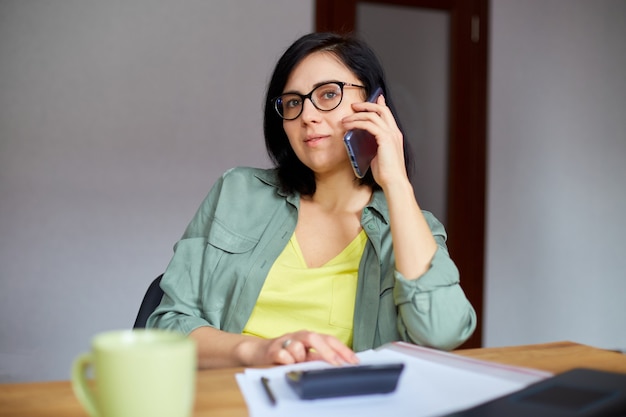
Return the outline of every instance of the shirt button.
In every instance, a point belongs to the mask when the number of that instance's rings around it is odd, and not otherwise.
[[[370,224],[366,227],[370,230],[374,230],[375,228],[376,227],[372,224]]]

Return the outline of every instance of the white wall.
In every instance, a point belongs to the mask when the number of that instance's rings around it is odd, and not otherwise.
[[[262,133],[262,106],[266,84],[277,58],[294,39],[313,29],[313,0],[250,0],[222,1],[124,0],[94,1],[72,0],[38,1],[1,0],[0,5],[0,382],[68,378],[72,358],[86,348],[92,335],[103,330],[132,327],[140,300],[150,280],[163,271],[172,255],[172,247],[218,174],[235,165],[268,166]]]
[[[264,89],[275,60],[290,42],[313,27],[313,0],[245,0],[214,2],[199,0],[111,0],[106,2],[73,0],[37,1],[1,0],[0,11],[0,382],[68,378],[71,358],[87,348],[89,338],[98,331],[131,326],[147,283],[165,268],[175,243],[215,177],[233,165],[267,165],[261,130],[261,106]],[[625,3],[621,0],[492,0],[490,87],[486,345],[503,345],[568,339],[605,347],[626,347],[626,244],[623,235],[626,230],[626,98]]]
[[[489,346],[570,340],[608,348],[626,348],[626,118],[626,5],[623,0],[492,0],[490,83],[486,316],[485,343]]]

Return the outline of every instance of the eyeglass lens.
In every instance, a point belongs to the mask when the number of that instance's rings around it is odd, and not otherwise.
[[[308,97],[316,108],[323,111],[329,111],[338,107],[342,99],[342,85],[337,83],[327,83],[319,86],[314,89],[306,96],[294,93],[282,94],[276,101],[275,106],[280,116],[287,120],[291,120],[297,118],[302,112],[304,100]]]

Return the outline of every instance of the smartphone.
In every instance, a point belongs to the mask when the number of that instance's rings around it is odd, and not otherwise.
[[[375,137],[367,131],[358,129],[354,129],[346,133],[344,137],[344,141],[355,175],[359,178],[363,178],[370,166],[371,160],[375,157],[377,150],[377,143]],[[382,93],[382,89],[377,87],[366,101],[371,102],[375,102]]]
[[[395,391],[400,376],[404,368],[404,364],[400,363],[386,364],[344,366],[320,369],[288,372],[286,376],[287,382],[301,399],[317,399],[372,394],[389,393]]]

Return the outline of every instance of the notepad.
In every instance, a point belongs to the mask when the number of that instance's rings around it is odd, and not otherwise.
[[[358,413],[359,417],[377,417],[389,415],[408,415],[416,417],[438,416],[472,407],[493,399],[512,393],[553,375],[546,372],[483,361],[395,341],[379,349],[357,353],[362,364],[404,363],[405,367],[395,391],[391,393],[313,400],[303,400],[287,385],[285,373],[296,370],[317,369],[332,366],[324,362],[310,362],[264,369],[250,368],[235,376],[246,403],[251,417],[271,416],[306,417],[311,416],[344,417],[350,413]],[[266,378],[275,398],[275,404],[270,403],[260,381],[262,377]]]

